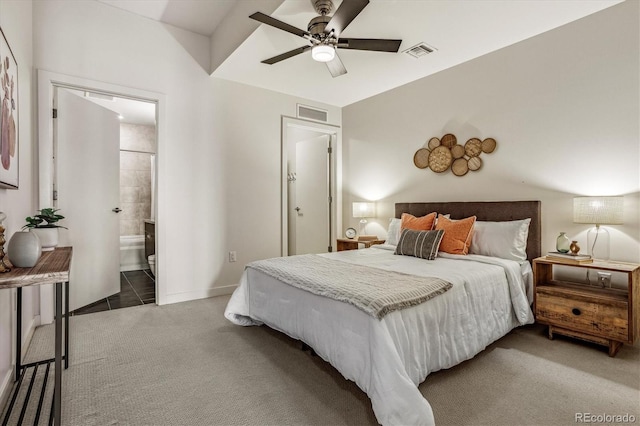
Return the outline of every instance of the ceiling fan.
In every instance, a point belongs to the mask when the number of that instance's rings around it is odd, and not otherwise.
[[[306,31],[283,22],[260,12],[249,15],[252,19],[309,40],[308,45],[292,50],[260,62],[271,65],[305,52],[311,50],[313,60],[325,62],[333,78],[348,73],[335,49],[349,49],[384,52],[398,52],[402,40],[380,39],[370,39],[340,38],[340,34],[357,16],[368,4],[370,0],[343,0],[340,6],[332,16],[329,15],[333,8],[333,0],[310,0],[319,15],[311,20]]]

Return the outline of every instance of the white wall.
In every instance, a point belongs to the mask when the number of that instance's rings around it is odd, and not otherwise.
[[[8,215],[4,222],[6,240],[9,241],[10,237],[25,224],[24,218],[35,213],[37,192],[37,142],[34,137],[32,113],[33,104],[32,57],[32,7],[30,2],[0,0],[0,25],[18,63],[19,152],[19,190],[0,189],[0,210]],[[13,299],[15,290],[0,290],[0,405],[12,382],[12,364],[14,360],[12,353],[15,332]],[[39,309],[39,296],[36,288],[24,288],[23,293],[23,328],[22,332],[23,342],[27,342],[29,335],[37,324]]]
[[[163,283],[165,293],[159,295],[161,303],[169,303],[228,292],[238,283],[244,264],[251,260],[280,254],[280,115],[295,115],[296,102],[311,103],[304,100],[213,78],[189,55],[164,25],[94,1],[34,2],[34,67],[46,70],[166,94],[166,135],[160,134],[158,150],[158,209],[156,237],[160,247],[157,260],[159,278]],[[331,123],[340,124],[340,110],[324,105],[316,105],[329,111]],[[238,263],[228,263],[228,250],[237,250]]]
[[[393,203],[412,201],[455,201],[542,200],[543,251],[554,250],[556,237],[561,230],[585,245],[588,226],[572,223],[572,198],[577,195],[625,195],[624,225],[611,226],[611,258],[621,260],[640,262],[640,133],[638,123],[640,112],[639,60],[640,50],[639,1],[628,1],[567,25],[396,89],[343,108],[344,148],[344,227],[357,225],[350,212],[351,201],[378,200],[379,225],[367,228],[384,236],[389,217],[393,217]],[[494,153],[482,155],[483,168],[457,178],[450,171],[442,174],[415,168],[412,155],[432,138],[452,132],[462,144],[472,137],[497,139],[498,145]]]
[[[214,116],[215,137],[222,144],[221,153],[215,155],[222,160],[207,167],[224,168],[222,181],[211,182],[224,192],[225,214],[215,225],[213,241],[224,244],[218,248],[223,251],[221,261],[226,262],[226,251],[237,250],[237,262],[220,269],[218,280],[228,283],[236,283],[245,265],[250,260],[281,256],[281,115],[296,117],[296,102],[315,106],[328,110],[328,122],[340,126],[341,120],[339,108],[256,88],[238,83],[213,78],[213,96],[216,104]],[[198,273],[208,274],[206,267]]]

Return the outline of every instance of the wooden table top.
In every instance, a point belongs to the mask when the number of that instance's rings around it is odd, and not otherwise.
[[[13,267],[10,272],[0,273],[0,289],[15,288],[36,285],[52,284],[56,283],[69,281],[69,273],[72,254],[72,247],[56,247],[55,250],[43,252],[35,267],[27,268]]]

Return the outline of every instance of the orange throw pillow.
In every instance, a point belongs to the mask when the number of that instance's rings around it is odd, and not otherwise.
[[[441,229],[445,231],[439,250],[447,253],[464,255],[468,254],[469,248],[471,244],[476,216],[454,221],[440,215],[434,229],[439,230]]]
[[[433,212],[421,217],[416,217],[410,214],[406,213],[402,213],[401,218],[401,229],[424,230],[432,230],[434,226],[437,213]]]

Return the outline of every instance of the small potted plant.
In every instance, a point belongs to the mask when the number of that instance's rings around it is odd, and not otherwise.
[[[28,229],[36,234],[40,240],[42,248],[42,251],[52,251],[58,244],[59,237],[58,232],[58,228],[67,228],[56,223],[65,217],[57,213],[60,209],[49,208],[45,208],[38,211],[40,213],[26,219],[27,224],[21,229]]]

